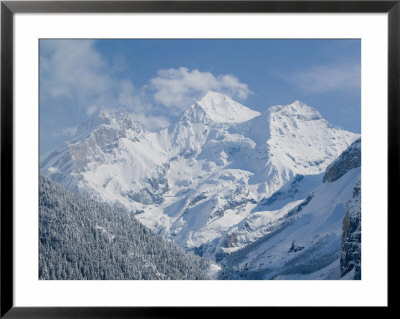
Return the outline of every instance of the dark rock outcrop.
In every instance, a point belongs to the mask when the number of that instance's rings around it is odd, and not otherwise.
[[[337,180],[341,177],[347,172],[352,169],[361,166],[361,138],[359,138],[354,142],[333,162],[329,165],[323,178],[323,182],[333,182]]]
[[[341,257],[340,262],[341,278],[354,269],[354,279],[361,280],[361,186],[359,181],[355,186],[353,192],[353,197],[347,204],[346,214],[343,220],[343,229],[341,245]]]

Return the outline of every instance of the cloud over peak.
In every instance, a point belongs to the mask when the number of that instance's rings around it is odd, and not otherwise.
[[[216,91],[227,94],[233,98],[243,100],[247,98],[250,93],[247,84],[242,83],[234,76],[230,74],[214,75],[210,72],[203,72],[197,69],[190,70],[184,66],[176,69],[172,68],[168,69],[159,70],[156,77],[150,79],[150,89],[154,91],[154,98],[155,102],[159,103],[178,112],[200,98],[209,91]]]
[[[96,49],[96,41],[90,40],[40,40],[40,98],[41,107],[45,109],[57,106],[65,111],[80,114],[91,115],[101,108],[110,109],[124,108],[136,119],[140,121],[150,129],[158,129],[167,126],[171,120],[171,116],[176,116],[211,90],[226,94],[235,99],[244,100],[250,93],[247,84],[242,83],[234,75],[228,74],[215,75],[210,72],[178,66],[177,68],[161,69],[146,83],[140,87],[135,86],[131,79],[121,75],[121,71],[115,63],[120,60],[122,64],[126,64],[125,58],[110,62]]]

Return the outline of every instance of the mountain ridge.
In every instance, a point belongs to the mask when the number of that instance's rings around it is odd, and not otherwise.
[[[68,188],[104,202],[116,202],[137,212],[137,219],[160,234],[172,239],[187,250],[203,249],[206,255],[213,258],[223,249],[225,235],[232,232],[241,222],[261,209],[260,201],[271,196],[298,175],[315,176],[322,174],[326,169],[359,135],[332,126],[314,109],[299,101],[285,106],[274,106],[262,113],[254,111],[219,93],[210,93],[184,111],[178,121],[158,132],[130,129],[129,125],[116,128],[105,125],[103,129],[83,140],[62,146],[56,154],[41,160],[41,172]],[[222,115],[217,104],[221,101],[240,113],[227,114],[227,119],[220,120]],[[303,194],[311,191],[316,179],[305,178]],[[295,197],[299,202],[306,198]]]

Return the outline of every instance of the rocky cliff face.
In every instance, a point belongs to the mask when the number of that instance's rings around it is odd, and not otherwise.
[[[343,279],[361,279],[361,183],[359,179],[354,187],[352,197],[347,203],[346,208],[346,213],[343,219],[341,245],[340,268],[340,274]],[[357,138],[331,165],[329,165],[323,178],[323,183],[331,183],[337,181],[349,171],[353,169],[361,166],[361,138]]]
[[[361,188],[360,181],[358,181],[353,190],[353,197],[347,204],[346,214],[343,220],[343,231],[341,245],[341,256],[340,263],[341,277],[352,277],[350,279],[361,279]]]
[[[341,155],[338,159],[336,159],[333,163],[329,165],[323,178],[323,182],[331,182],[335,181],[345,174],[348,170],[361,166],[361,138],[359,138],[351,144]]]

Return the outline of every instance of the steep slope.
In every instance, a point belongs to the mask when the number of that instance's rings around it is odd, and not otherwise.
[[[356,140],[349,148],[344,151],[327,171],[324,175],[333,176],[330,171],[335,170],[340,176],[315,187],[304,200],[288,202],[284,208],[277,211],[265,211],[253,214],[246,222],[246,229],[238,232],[236,237],[242,236],[249,228],[253,230],[250,234],[258,234],[250,244],[240,246],[240,249],[221,257],[224,268],[220,275],[220,279],[338,279],[353,268],[359,267],[360,237],[359,221],[360,213],[359,191],[360,164],[358,160],[361,156],[360,140]],[[359,163],[355,168],[352,163]],[[293,188],[286,186],[283,190]]]
[[[140,123],[133,121],[124,110],[113,112],[102,111],[96,116],[91,118],[79,128],[72,140],[60,146],[48,155],[43,157],[40,162],[41,172],[53,180],[62,184],[68,189],[108,202],[118,201],[126,206],[135,202],[132,198],[140,201],[149,202],[160,200],[160,194],[167,185],[162,185],[161,180],[156,184],[151,180],[163,174],[163,150],[158,146],[158,141],[153,133],[146,131]]]
[[[171,242],[167,241],[156,235],[136,221],[134,217],[126,210],[114,208],[66,191],[60,186],[40,176],[39,213],[39,279],[88,279],[92,280],[143,279],[208,279],[206,272],[209,266],[207,261],[189,253],[184,253],[181,249]]]
[[[135,122],[118,113],[103,114],[108,121],[94,119],[72,140],[41,160],[41,173],[73,190],[106,202],[121,204],[137,213],[136,218],[144,224],[158,233],[175,240],[180,246],[212,258],[252,242],[265,233],[254,222],[256,215],[275,215],[264,211],[276,211],[283,215],[292,208],[289,202],[305,200],[312,189],[319,183],[323,172],[359,135],[333,127],[315,110],[298,101],[286,106],[275,106],[260,114],[218,93],[210,92],[204,98],[190,106],[173,125],[158,132],[148,132]],[[248,222],[253,225],[247,233],[239,233]],[[294,182],[291,190],[284,187]],[[304,180],[295,182],[302,175]],[[258,220],[270,220],[264,216]],[[120,128],[117,123],[125,123]]]
[[[274,191],[281,186],[296,174],[306,175],[323,173],[329,164],[346,148],[352,143],[357,136],[354,134],[332,126],[326,120],[322,118],[319,112],[299,101],[295,101],[293,104],[285,106],[277,106],[270,108],[270,127],[271,137],[267,143],[272,155],[268,160],[267,165],[267,180],[271,180],[270,185]]]
[[[227,96],[216,92],[208,92],[202,99],[195,104],[203,108],[203,109],[214,123],[237,123],[246,121],[260,115],[260,113],[252,110],[233,100]]]
[[[353,168],[361,166],[361,138],[359,138],[347,149],[343,152],[339,158],[329,165],[323,178],[323,182],[330,182],[335,181],[345,174],[349,170]]]
[[[353,198],[347,203],[346,214],[343,220],[343,229],[341,247],[340,269],[342,277],[359,280],[361,279],[361,184],[358,180],[353,190]]]

